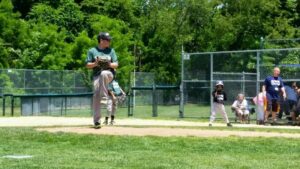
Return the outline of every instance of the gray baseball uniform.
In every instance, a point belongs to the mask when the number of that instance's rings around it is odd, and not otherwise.
[[[93,85],[94,89],[93,102],[93,106],[94,118],[93,116],[94,123],[99,121],[101,117],[101,105],[100,103],[101,99],[109,100],[108,99],[109,95],[108,94],[108,85],[113,79],[113,70],[107,69],[107,70],[100,66],[96,66],[98,67],[93,68]],[[102,60],[106,60],[112,62],[112,63],[116,63],[118,62],[116,53],[115,53],[114,49],[111,48],[101,49],[98,47],[94,47],[89,50],[87,55],[86,62],[87,63],[91,62],[95,62],[95,61],[97,57]]]

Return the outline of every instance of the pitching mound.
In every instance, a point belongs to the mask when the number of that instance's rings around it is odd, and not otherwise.
[[[247,131],[224,131],[212,130],[198,129],[176,128],[169,128],[149,127],[145,128],[125,127],[105,126],[100,129],[96,129],[89,127],[68,127],[46,128],[38,128],[37,131],[58,132],[66,132],[82,134],[87,134],[108,135],[112,135],[135,136],[150,136],[169,137],[174,136],[185,137],[189,136],[198,137],[228,137],[232,136],[243,137],[275,137],[296,138],[300,138],[300,134],[280,133],[261,132]]]

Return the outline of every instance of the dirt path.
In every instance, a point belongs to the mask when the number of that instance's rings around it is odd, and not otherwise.
[[[208,126],[208,122],[195,122],[180,120],[150,120],[129,118],[127,119],[117,119],[117,122],[115,126],[105,126],[98,130],[91,128],[92,124],[92,118],[60,117],[40,117],[42,116],[34,117],[0,117],[0,127],[35,127],[39,129],[36,129],[41,131],[58,132],[68,132],[84,134],[94,134],[117,135],[147,136],[146,135],[167,137],[170,136],[185,136],[208,137],[226,137],[230,136],[253,137],[287,137],[300,138],[300,134],[272,132],[239,131],[223,131],[202,129],[198,129],[184,128],[185,127],[204,127]],[[253,124],[234,124],[233,123],[234,127],[243,128],[263,128],[300,130],[300,127],[288,126],[260,126]],[[215,123],[214,126],[225,126],[225,123]]]
[[[88,126],[92,125],[92,117],[60,117],[38,116],[29,116],[27,117],[0,117],[0,127],[36,127],[59,126]],[[199,127],[208,126],[208,122],[200,122],[180,120],[169,120],[143,119],[128,118],[124,119],[116,119],[116,126],[168,126],[173,127],[171,126],[179,127],[183,126],[192,127]],[[233,123],[234,127],[247,128],[251,127],[252,128],[272,128],[289,129],[293,129],[300,130],[300,127],[288,126],[264,126],[252,124],[234,124]],[[223,123],[216,123],[212,126],[227,126]]]
[[[296,138],[300,138],[300,134],[278,133],[263,132],[243,131],[222,131],[216,130],[194,129],[172,128],[165,128],[149,127],[145,128],[123,127],[115,127],[105,126],[100,129],[95,129],[88,127],[71,127],[49,128],[38,128],[37,131],[46,131],[55,133],[56,132],[66,132],[82,134],[86,134],[109,135],[117,135],[140,136],[157,136],[162,137],[179,136],[184,137],[188,136],[201,137],[227,137],[231,136],[246,137],[275,137]]]

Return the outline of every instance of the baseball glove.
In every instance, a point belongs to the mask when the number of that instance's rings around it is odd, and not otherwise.
[[[110,61],[105,59],[100,59],[98,62],[98,67],[102,70],[106,70],[110,68]]]

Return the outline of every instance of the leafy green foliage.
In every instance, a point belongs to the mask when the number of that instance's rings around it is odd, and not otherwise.
[[[80,7],[72,0],[60,0],[60,4],[59,2],[57,9],[49,5],[40,3],[34,6],[28,16],[32,21],[39,22],[43,22],[57,25],[60,29],[66,29],[68,34],[67,39],[69,41],[73,41],[74,37],[78,35],[78,33],[82,31],[84,26],[83,22],[84,20],[84,16],[82,12],[80,11]]]
[[[214,0],[210,1],[204,0],[169,0],[159,1],[137,0],[48,0],[1,0],[0,5],[0,68],[52,69],[71,69],[76,70],[81,69],[87,75],[85,68],[85,58],[88,49],[97,45],[96,36],[100,31],[110,32],[113,37],[112,45],[115,49],[119,58],[118,78],[122,86],[128,83],[130,73],[134,70],[138,71],[155,72],[157,76],[156,83],[177,83],[179,79],[181,46],[184,45],[184,50],[189,52],[252,49],[260,48],[260,38],[272,39],[277,38],[298,38],[300,34],[299,28],[300,22],[300,1],[282,0]],[[237,71],[254,70],[256,62],[255,56],[245,57],[241,60],[232,55],[228,57],[235,63]],[[281,44],[273,44],[265,42],[265,48],[300,46],[297,42]],[[281,63],[288,63],[297,62],[300,56],[290,54]],[[268,64],[275,60],[271,55],[263,53],[263,63]],[[230,64],[220,58],[220,64],[225,64],[224,69],[229,69]],[[200,59],[198,66],[207,67]]]

